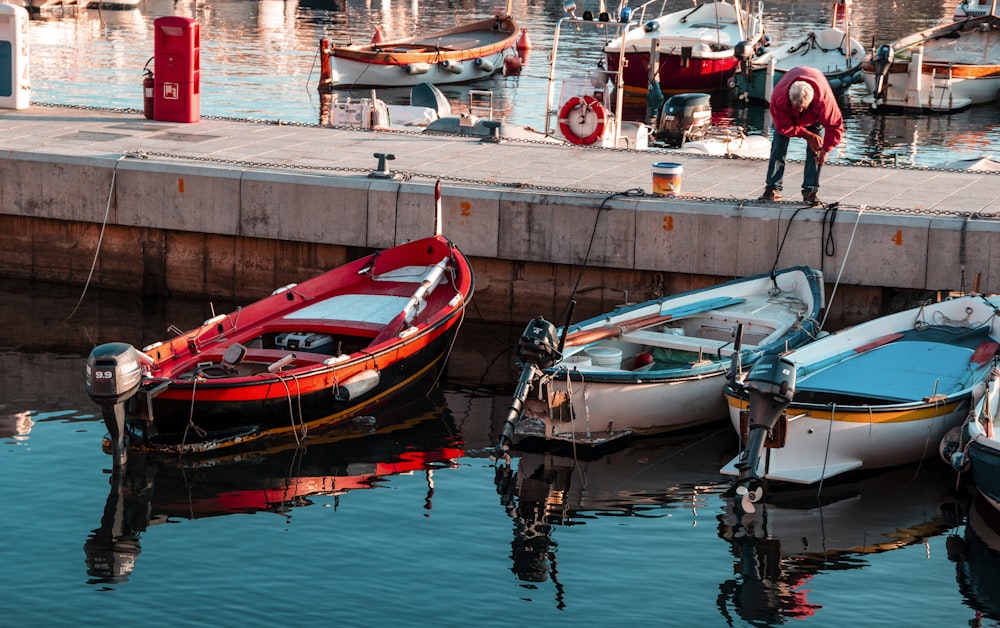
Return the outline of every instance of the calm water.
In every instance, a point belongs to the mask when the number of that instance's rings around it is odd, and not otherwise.
[[[0,468],[7,479],[0,490],[7,533],[0,545],[5,624],[16,625],[144,625],[165,619],[176,625],[512,625],[777,625],[799,619],[816,626],[873,625],[956,626],[1000,623],[1000,524],[986,522],[938,459],[839,487],[781,497],[754,520],[737,521],[729,514],[718,469],[736,450],[735,436],[724,422],[693,434],[646,441],[590,462],[521,454],[504,473],[487,458],[507,406],[508,394],[493,387],[511,383],[509,348],[520,331],[484,325],[470,313],[440,393],[376,415],[374,435],[359,428],[312,439],[306,449],[265,452],[239,460],[151,459],[133,456],[126,482],[113,485],[100,441],[105,428],[82,385],[85,357],[95,344],[122,339],[141,346],[164,335],[169,324],[185,329],[208,317],[209,305],[176,300],[145,305],[132,295],[90,292],[78,306],[81,289],[0,281]],[[36,102],[140,109],[142,67],[152,54],[151,21],[162,14],[192,15],[202,24],[203,115],[316,122],[317,40],[368,37],[377,23],[393,34],[489,12],[492,2],[330,2],[311,7],[294,0],[186,2],[144,0],[136,11],[53,13],[31,22],[33,96]],[[946,116],[875,116],[851,93],[846,103],[849,136],[843,159],[925,165],[995,151],[1000,117],[992,106]],[[560,2],[514,4],[534,44],[524,75],[473,85],[494,90],[494,107],[514,122],[542,126],[549,32],[562,13]],[[861,41],[891,39],[949,17],[956,2],[859,2],[855,19]],[[828,19],[827,2],[770,1],[773,36]],[[764,124],[761,109],[737,110],[716,102],[719,123]],[[467,102],[468,87],[446,90],[457,103]],[[592,65],[580,43],[580,68]]]
[[[440,625],[594,625],[763,626],[801,619],[815,626],[878,625],[935,626],[1000,625],[1000,528],[968,515],[969,491],[954,489],[952,475],[937,458],[847,485],[781,495],[753,520],[736,520],[729,512],[717,468],[735,451],[735,435],[725,423],[678,437],[651,439],[589,462],[529,453],[516,455],[508,472],[492,466],[484,451],[494,442],[509,397],[484,385],[507,373],[511,330],[491,328],[469,317],[441,392],[378,414],[372,435],[359,428],[312,436],[304,448],[258,452],[240,459],[146,458],[133,453],[125,482],[113,485],[100,441],[105,428],[83,387],[85,357],[94,344],[120,338],[142,344],[174,324],[184,328],[204,319],[208,306],[180,300],[145,305],[129,294],[89,292],[76,311],[80,289],[0,280],[0,464],[7,479],[0,486],[5,535],[0,554],[5,623],[14,626],[96,625],[138,626],[166,620],[172,625]]]
[[[324,36],[334,41],[369,40],[376,25],[382,25],[387,37],[403,36],[489,14],[502,0],[461,0],[445,2],[406,2],[342,0],[222,0],[204,1],[140,0],[139,8],[128,11],[82,9],[68,13],[49,12],[31,22],[31,75],[33,102],[141,109],[142,69],[153,53],[152,22],[158,16],[175,14],[195,18],[201,26],[202,115],[315,123],[318,119],[318,42]],[[846,115],[846,139],[835,158],[854,163],[938,167],[952,160],[992,155],[1000,159],[1000,105],[983,106],[955,114],[918,116],[873,114],[861,101],[865,88],[854,85],[841,105]],[[491,90],[496,117],[543,129],[551,37],[557,20],[565,15],[560,1],[514,0],[514,12],[533,44],[520,77],[497,77],[468,86],[443,88],[458,110],[468,109],[470,89]],[[957,0],[855,1],[854,36],[868,48],[951,19]],[[766,0],[768,30],[777,46],[830,19],[830,2],[818,0]],[[591,33],[577,33],[567,26],[561,38],[557,78],[592,68],[600,55]],[[764,132],[764,110],[760,107],[743,107],[715,95],[716,125],[743,125],[751,134]],[[379,96],[390,102],[407,102],[409,90],[380,90]],[[669,10],[690,7],[689,0],[665,0]],[[587,9],[596,10],[596,2],[578,2],[578,14]],[[345,92],[342,96],[368,96],[368,92]],[[794,143],[792,157],[801,149]]]

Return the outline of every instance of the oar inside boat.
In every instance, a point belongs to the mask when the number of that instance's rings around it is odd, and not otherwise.
[[[507,460],[509,456],[508,452],[513,439],[514,432],[523,412],[524,402],[542,371],[552,366],[561,359],[560,347],[565,338],[559,339],[555,325],[541,317],[537,317],[529,323],[519,340],[517,345],[518,363],[522,370],[504,424],[499,442],[495,449],[494,456],[499,460]]]
[[[748,392],[749,404],[746,431],[746,442],[737,465],[738,477],[734,485],[735,494],[742,497],[740,504],[745,513],[755,512],[754,503],[760,500],[763,495],[763,478],[765,474],[759,469],[766,447],[780,446],[786,420],[785,410],[794,398],[796,379],[796,367],[791,361],[780,356],[770,355],[760,359],[749,372],[743,385]]]

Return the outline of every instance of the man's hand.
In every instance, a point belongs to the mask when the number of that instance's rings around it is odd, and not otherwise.
[[[821,136],[808,130],[804,130],[804,138],[807,142],[809,148],[812,152],[817,154],[821,152],[823,140]]]
[[[822,167],[825,163],[827,156],[828,152],[821,150],[816,153],[816,162],[818,167]]]

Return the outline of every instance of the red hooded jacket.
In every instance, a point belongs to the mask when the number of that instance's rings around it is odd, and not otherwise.
[[[826,77],[819,70],[808,67],[796,67],[786,73],[774,87],[770,104],[770,111],[774,127],[777,132],[788,137],[802,137],[806,127],[819,123],[825,128],[823,151],[828,152],[839,144],[843,136],[843,119],[838,103]],[[803,112],[793,111],[788,94],[789,89],[793,83],[801,80],[811,85],[814,93],[813,100]]]

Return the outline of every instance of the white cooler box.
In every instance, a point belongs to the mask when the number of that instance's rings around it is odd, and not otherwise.
[[[297,350],[318,353],[331,353],[333,349],[333,339],[331,335],[318,333],[306,332],[286,332],[275,335],[275,345],[280,348],[291,350]]]

